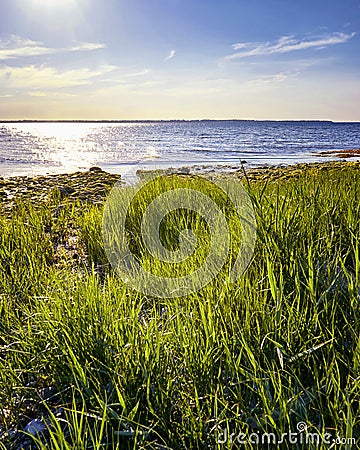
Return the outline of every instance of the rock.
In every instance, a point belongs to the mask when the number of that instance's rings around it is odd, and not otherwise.
[[[34,419],[28,423],[25,427],[25,432],[35,436],[44,432],[47,428],[44,422],[40,419]]]
[[[92,167],[90,167],[89,172],[103,172],[103,171],[100,167],[94,166]]]
[[[59,191],[62,197],[67,196],[68,196],[74,193],[75,191],[75,189],[69,186],[65,186],[63,187],[59,187]]]

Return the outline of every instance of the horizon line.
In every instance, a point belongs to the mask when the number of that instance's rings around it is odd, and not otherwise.
[[[4,119],[0,119],[0,123],[4,124],[5,123],[139,123],[178,122],[217,122],[221,121],[225,122],[227,121],[250,122],[314,122],[337,123],[359,123],[360,120],[349,120],[351,121],[343,120],[319,119],[241,119],[237,118],[219,119],[212,119],[202,118],[200,119],[14,119],[8,120]]]

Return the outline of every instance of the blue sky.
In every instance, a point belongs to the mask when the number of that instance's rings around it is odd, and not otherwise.
[[[196,119],[200,118],[289,119],[311,119],[345,121],[360,121],[360,0],[326,1],[230,0],[0,0],[0,119]]]

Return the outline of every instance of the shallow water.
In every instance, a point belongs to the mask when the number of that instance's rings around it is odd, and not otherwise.
[[[360,123],[301,122],[245,121],[168,121],[170,122],[66,123],[59,122],[45,123],[0,123],[0,176],[60,173],[83,170],[95,165],[114,173],[123,173],[136,168],[162,168],[195,165],[237,167],[242,159],[249,167],[267,164],[290,164],[299,162],[324,161],[340,158],[334,157],[319,157],[319,152],[332,149],[337,150],[360,148]]]

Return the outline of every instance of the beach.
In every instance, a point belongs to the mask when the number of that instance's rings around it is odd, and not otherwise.
[[[86,201],[95,204],[101,204],[105,200],[111,189],[117,182],[121,182],[121,174],[109,173],[98,167],[93,167],[86,171],[50,175],[5,177],[0,177],[0,196],[2,207],[9,210],[16,201],[29,201],[35,203],[47,201],[52,194],[57,193],[63,199]],[[224,174],[241,179],[246,177],[251,181],[281,181],[296,177],[305,173],[313,174],[317,172],[336,171],[343,171],[349,168],[360,169],[360,161],[334,161],[330,162],[320,162],[275,166],[262,166],[248,169],[243,165],[233,165],[229,167],[219,166],[191,166],[163,169],[159,169],[155,171],[147,170],[160,175],[181,173],[192,174],[197,176],[214,177]]]

